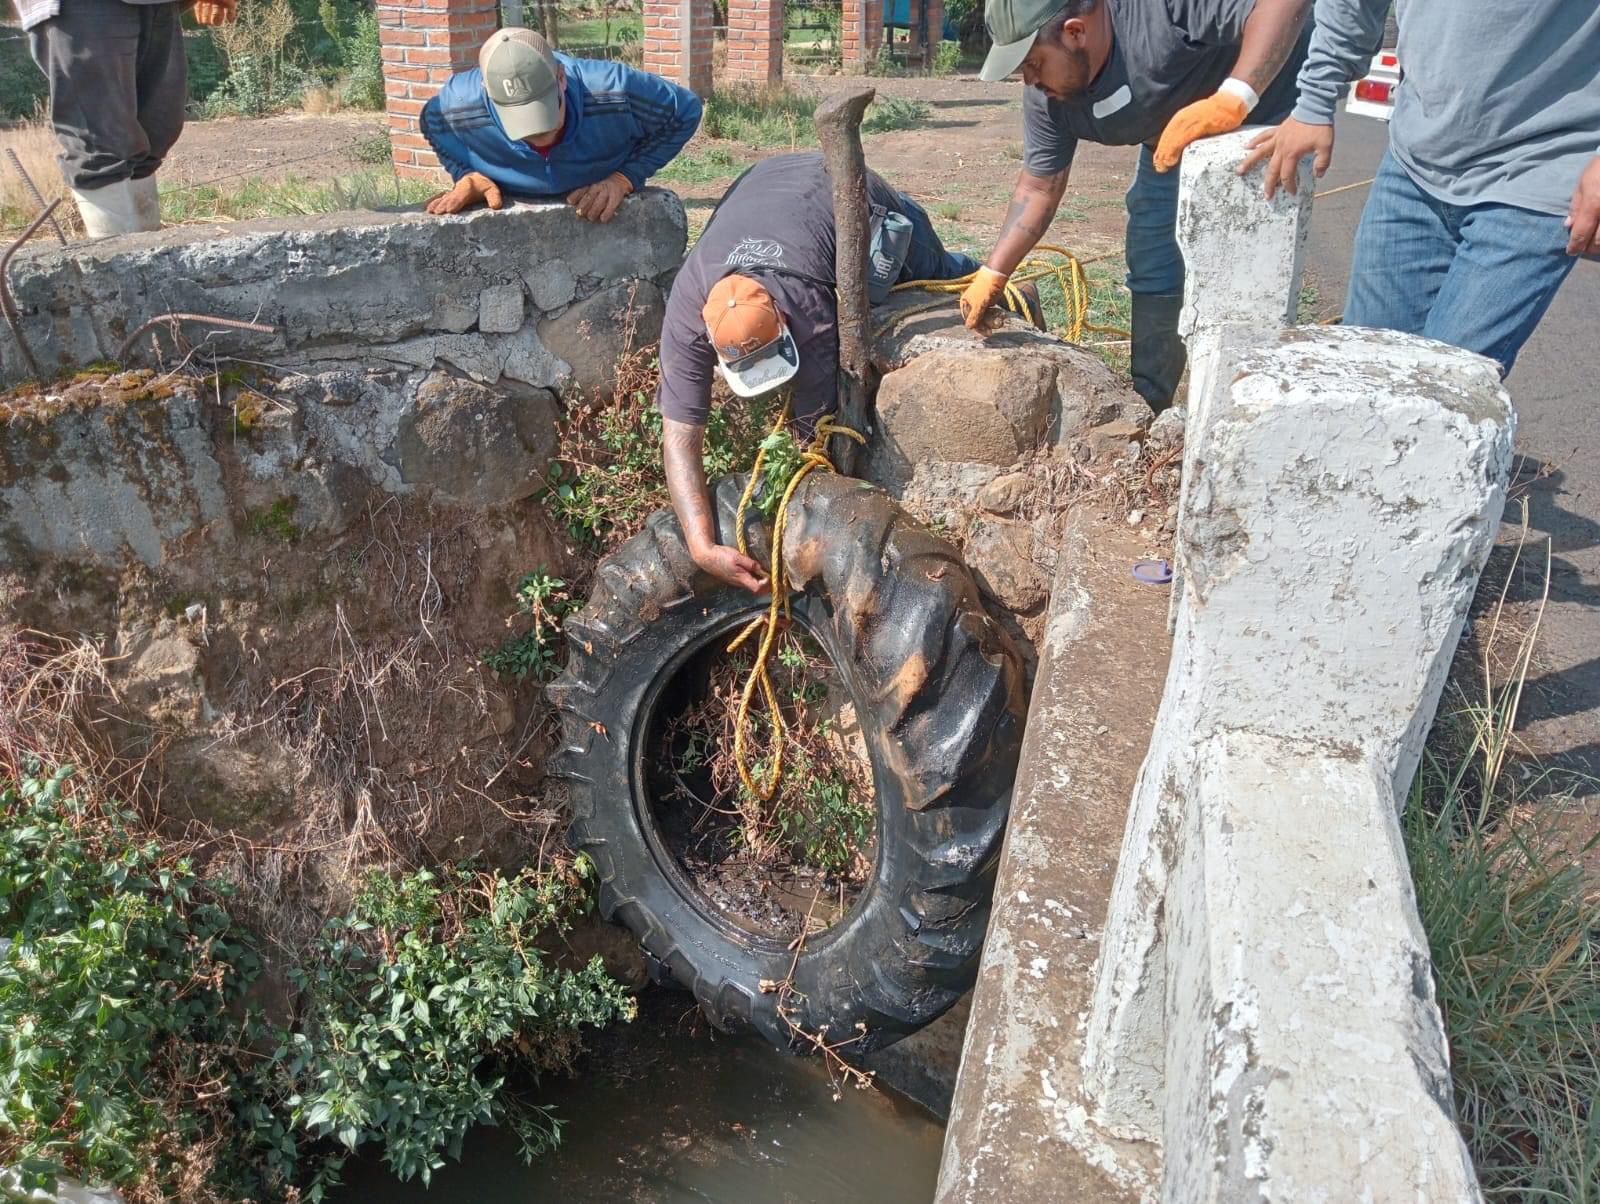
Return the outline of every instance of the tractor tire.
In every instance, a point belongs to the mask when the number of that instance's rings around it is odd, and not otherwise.
[[[952,546],[923,527],[879,489],[835,474],[812,474],[792,499],[783,543],[795,621],[807,627],[827,652],[851,695],[871,762],[877,815],[877,862],[850,912],[799,948],[736,923],[699,893],[661,837],[645,782],[646,738],[667,685],[695,655],[766,609],[767,600],[724,585],[696,568],[671,510],[657,511],[643,530],[600,564],[589,604],[566,624],[570,661],[549,695],[562,716],[562,745],[551,768],[570,785],[571,842],[597,866],[602,914],[631,928],[650,957],[693,993],[713,1025],[728,1031],[755,1029],[781,1047],[804,1050],[797,1028],[858,1054],[885,1046],[929,1024],[959,999],[975,982],[1025,721],[1024,665],[1012,641],[984,611],[974,579]],[[720,539],[731,544],[742,478],[726,478],[716,490]],[[751,554],[766,562],[769,534],[758,515],[750,527]]]

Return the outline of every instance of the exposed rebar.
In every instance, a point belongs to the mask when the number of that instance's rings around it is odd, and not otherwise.
[[[41,210],[46,208],[46,201],[22,163],[14,148],[6,147],[6,153],[15,169]],[[49,220],[56,236],[62,246],[67,246],[68,240],[60,224],[52,215]]]
[[[17,251],[53,213],[60,202],[60,198],[50,203],[44,210],[0,256],[0,308],[32,377],[36,379],[43,379],[38,364],[23,334],[9,286],[9,269],[11,261]]]
[[[272,325],[197,313],[173,311],[150,318],[131,333],[121,346],[116,357],[120,363],[140,336],[159,324],[166,323],[175,329],[179,322],[201,322],[215,324],[226,328],[265,333],[277,333],[278,327]]]

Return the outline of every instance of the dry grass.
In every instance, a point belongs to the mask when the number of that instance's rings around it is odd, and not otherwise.
[[[305,89],[301,101],[301,111],[310,116],[323,116],[335,114],[344,109],[343,93],[339,87],[333,86],[313,85]]]
[[[69,197],[69,191],[58,166],[59,144],[48,124],[35,121],[0,130],[0,230],[18,231],[38,216],[39,206],[5,151],[14,151],[47,203],[53,199]],[[56,215],[70,234],[78,219],[75,208],[69,203],[57,208]]]

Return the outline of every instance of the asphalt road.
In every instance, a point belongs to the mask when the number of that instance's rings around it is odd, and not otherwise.
[[[1516,495],[1528,497],[1531,528],[1549,538],[1552,557],[1550,596],[1518,727],[1529,750],[1553,764],[1600,778],[1600,263],[1580,260],[1541,325],[1522,352],[1507,385],[1518,414]],[[1333,189],[1371,179],[1384,149],[1388,126],[1374,119],[1339,115],[1334,161],[1318,190],[1307,262],[1308,279],[1318,290],[1318,308],[1327,316],[1339,312],[1346,287],[1352,242],[1367,191],[1363,186],[1327,196]],[[1600,786],[1577,786],[1579,794],[1600,794]],[[1507,508],[1507,522],[1520,519],[1515,505]]]

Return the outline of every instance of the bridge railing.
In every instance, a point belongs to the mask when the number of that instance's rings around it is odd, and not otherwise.
[[[1448,1054],[1400,829],[1400,814],[1504,503],[1515,417],[1492,362],[1455,348],[1390,332],[1292,325],[1311,200],[1262,199],[1259,176],[1237,177],[1246,132],[1194,144],[1185,155],[1179,225],[1188,271],[1185,316],[1191,371],[1168,671],[1152,738],[1134,789],[1082,1028],[1034,1035],[1076,1063],[1073,1140],[1061,1143],[1062,1158],[1159,1148],[1161,1165],[1135,1191],[1173,1201],[1272,1199],[1477,1200],[1480,1191],[1453,1117]],[[983,1034],[969,1031],[940,1198],[954,1201],[963,1096],[982,1075]]]

